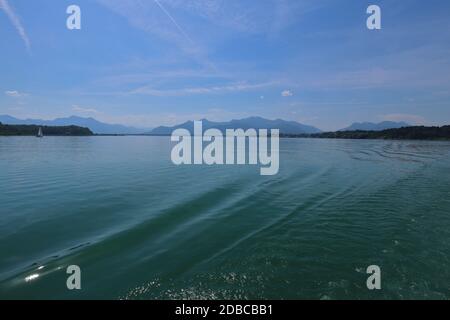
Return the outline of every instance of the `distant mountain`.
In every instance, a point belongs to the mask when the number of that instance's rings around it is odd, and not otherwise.
[[[340,131],[381,131],[389,129],[395,129],[404,127],[408,127],[411,126],[407,123],[405,122],[401,122],[383,121],[385,122],[375,123],[367,122],[359,123],[355,123],[353,124],[349,127],[339,130]]]
[[[140,134],[145,132],[145,129],[139,129],[116,124],[111,124],[103,123],[93,118],[85,118],[81,117],[73,116],[66,118],[60,118],[53,120],[29,119],[23,120],[19,119],[6,115],[0,115],[0,122],[4,124],[17,125],[31,125],[54,126],[71,126],[71,125],[88,128],[96,134]]]
[[[314,127],[301,124],[297,122],[278,119],[279,120],[270,120],[259,117],[252,117],[239,120],[234,120],[227,122],[212,122],[205,119],[202,120],[203,124],[203,129],[206,130],[213,128],[224,132],[228,129],[242,129],[246,130],[252,128],[257,130],[262,129],[279,129],[281,134],[306,134],[319,133],[322,131]],[[148,134],[159,135],[171,135],[174,130],[179,129],[186,129],[192,133],[193,133],[194,124],[193,120],[179,125],[171,127],[162,126],[153,130]]]

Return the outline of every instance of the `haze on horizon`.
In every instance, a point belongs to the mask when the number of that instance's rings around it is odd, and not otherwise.
[[[54,1],[0,0],[0,37],[3,43],[0,53],[0,113],[20,118],[52,119],[74,115],[138,127],[153,127],[206,118],[212,121],[225,121],[253,116],[296,121],[326,130],[337,130],[356,122],[404,121],[412,124],[441,125],[450,124],[450,2],[443,0],[424,2],[419,0],[393,1],[273,0],[246,1],[234,0],[98,0]],[[366,28],[366,9],[369,4],[378,4],[382,10],[382,31],[371,31]],[[66,8],[72,4],[80,5],[82,13],[82,30],[66,29]]]

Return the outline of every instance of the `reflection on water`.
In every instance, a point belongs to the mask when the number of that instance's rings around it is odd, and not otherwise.
[[[34,280],[38,278],[39,276],[39,274],[33,274],[31,275],[26,277],[25,280],[27,282],[33,281]]]
[[[170,159],[171,144],[168,138],[144,137],[109,137],[55,138],[49,137],[44,139],[24,138],[0,138],[0,298],[28,298],[35,299],[58,298],[161,299],[212,299],[305,298],[318,299],[395,298],[450,299],[450,289],[447,284],[450,277],[450,190],[449,168],[450,142],[284,139],[280,146],[280,173],[272,177],[261,177],[257,166],[174,166]],[[366,267],[373,264],[380,265],[383,273],[383,291],[373,292],[366,289]],[[66,267],[78,264],[82,270],[82,290],[77,292],[66,290]]]

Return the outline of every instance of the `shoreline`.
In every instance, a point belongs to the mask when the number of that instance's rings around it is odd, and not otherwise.
[[[360,130],[354,131],[341,131],[316,133],[292,134],[280,133],[279,137],[282,139],[300,139],[298,138],[319,139],[360,140],[396,140],[403,141],[408,140],[417,141],[421,140],[426,141],[450,141],[450,125],[439,127],[414,126],[378,131],[364,131]],[[45,136],[68,137],[118,137],[133,136],[156,137],[171,137],[173,134],[154,134],[150,133],[134,134],[95,134],[88,128],[73,126],[56,127],[29,125],[8,125],[0,124],[0,137],[4,136],[8,137],[13,136],[24,136],[35,137],[37,130],[42,129]],[[189,136],[194,136],[199,132],[195,132]],[[231,130],[239,130],[237,129],[226,129],[226,131]]]
[[[334,138],[330,137],[320,137],[298,136],[286,136],[280,135],[280,139],[283,140],[305,139],[312,140],[333,140],[356,141],[423,141],[446,142],[450,142],[450,138],[422,138],[418,139],[406,138],[346,138],[338,137]],[[161,138],[165,137],[170,138],[170,135],[160,135],[138,134],[95,134],[91,135],[47,135],[43,138],[49,137],[53,138],[54,137],[66,138],[75,137],[85,138],[98,137],[161,137]],[[0,138],[6,137],[17,137],[36,138],[36,135],[1,135],[0,133]]]

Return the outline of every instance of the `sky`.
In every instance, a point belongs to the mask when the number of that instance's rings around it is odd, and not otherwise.
[[[189,120],[225,121],[252,116],[298,121],[325,130],[337,130],[356,122],[405,121],[411,124],[436,125],[450,124],[450,2],[445,0],[364,1],[360,0],[64,0],[0,0],[0,113],[22,118],[52,119],[74,115],[144,128],[176,124]],[[366,27],[367,9],[372,4],[379,5],[382,15],[382,30],[370,30]],[[81,30],[70,30],[66,27],[67,7],[74,4],[81,8]]]

